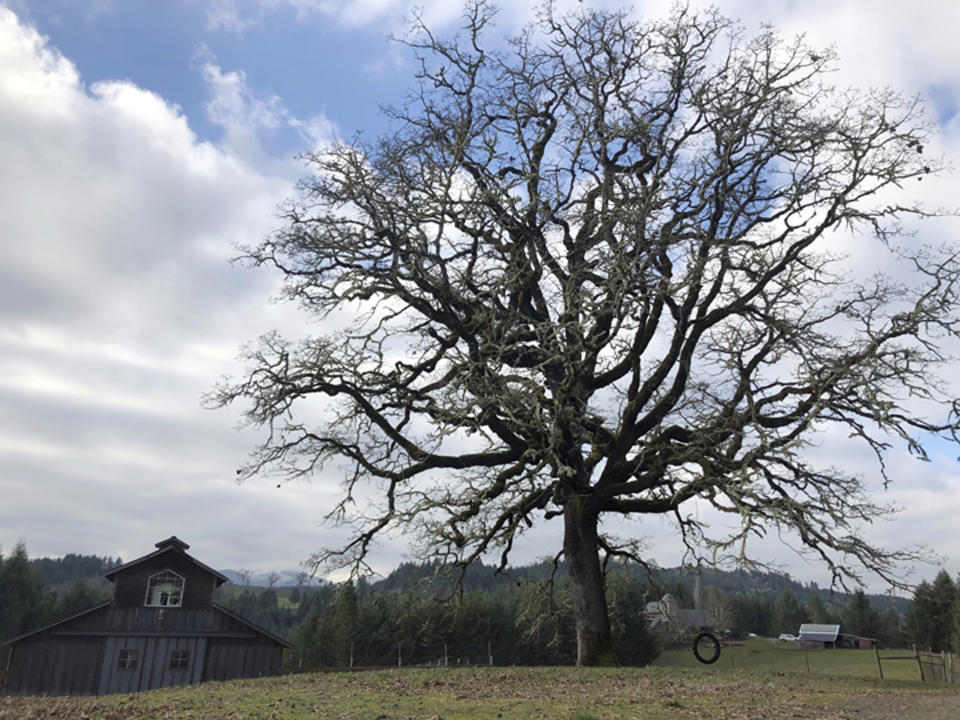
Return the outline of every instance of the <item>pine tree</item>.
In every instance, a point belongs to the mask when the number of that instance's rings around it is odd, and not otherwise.
[[[57,609],[57,615],[63,619],[80,613],[93,607],[103,600],[102,593],[95,592],[82,578],[73,583],[68,591],[62,598]]]
[[[958,595],[956,586],[950,576],[945,570],[941,570],[932,584],[925,581],[917,586],[907,618],[908,633],[912,642],[921,648],[937,652],[954,649],[952,642],[954,606]]]
[[[908,611],[906,620],[908,637],[911,643],[921,648],[927,649],[932,647],[935,641],[935,623],[933,612],[932,588],[929,582],[923,581],[915,589],[911,605]]]
[[[946,570],[941,570],[935,578],[931,588],[932,609],[935,633],[930,648],[935,652],[956,650],[952,643],[952,631],[954,608],[958,596],[957,588],[949,574]]]
[[[890,606],[881,614],[881,632],[879,636],[882,644],[886,647],[893,648],[897,648],[905,646],[906,642],[903,619],[894,607]]]
[[[773,620],[771,630],[775,633],[797,633],[800,626],[805,620],[804,613],[793,592],[788,587],[780,593],[773,605]]]
[[[294,669],[309,669],[319,667],[323,665],[324,638],[323,625],[320,613],[315,610],[311,610],[294,630],[290,639],[293,646],[293,651],[291,661]]]
[[[49,618],[51,599],[44,594],[42,581],[39,572],[30,564],[25,544],[21,541],[17,543],[12,553],[3,563],[0,573],[0,641],[7,640],[36,628]]]
[[[806,609],[807,616],[810,623],[819,624],[840,624],[841,620],[836,611],[832,608],[826,605],[818,593],[815,592],[810,595],[807,602]]]
[[[356,592],[352,581],[348,581],[341,586],[334,610],[334,648],[336,665],[347,666],[351,664],[352,647],[357,626],[358,612],[358,604]]]
[[[843,629],[846,634],[850,634],[877,639],[882,631],[882,621],[879,613],[871,604],[863,590],[858,589],[853,594],[850,604],[846,609],[843,615]]]

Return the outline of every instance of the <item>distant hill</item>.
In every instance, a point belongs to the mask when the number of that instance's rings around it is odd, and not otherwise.
[[[106,572],[123,564],[121,558],[114,558],[70,553],[61,558],[54,558],[44,557],[31,559],[30,563],[38,569],[44,585],[51,588],[69,585],[78,580],[94,580],[101,579]]]
[[[791,590],[800,604],[805,604],[812,593],[817,593],[842,608],[849,604],[850,594],[818,587],[815,583],[801,583],[786,575],[770,572],[728,571],[704,568],[701,573],[702,587],[717,587],[730,594],[758,595],[775,599],[785,588]],[[104,573],[122,564],[122,559],[70,553],[62,558],[36,558],[30,561],[39,569],[45,586],[61,593],[77,580],[84,579],[99,588]],[[495,566],[477,563],[469,568],[463,580],[464,590],[468,592],[491,590],[506,584],[546,580],[554,570],[551,562],[544,561],[528,565],[508,568],[498,574]],[[382,579],[369,581],[370,587],[383,591],[402,591],[437,582],[438,564],[404,562]],[[654,569],[650,572],[638,565],[630,565],[626,570],[637,578],[650,579],[653,584],[675,594],[691,597],[695,580],[693,570],[684,567]],[[252,573],[247,581],[241,570],[223,569],[221,573],[238,586],[269,587],[270,581],[266,572]],[[868,597],[872,606],[880,610],[892,606],[900,613],[905,612],[910,603],[910,598],[871,593]],[[273,585],[276,589],[303,584],[303,570],[277,570],[279,577]],[[567,572],[562,562],[557,573],[562,577]],[[316,587],[319,581],[313,578],[308,584]]]
[[[218,571],[226,576],[232,584],[265,587],[271,585],[267,573],[255,573],[250,575],[249,580],[243,575],[242,571],[231,569],[222,569]],[[304,571],[289,570],[277,571],[277,574],[281,577],[272,585],[275,587],[292,587],[301,584],[301,577]],[[316,585],[316,580],[313,580],[311,584]]]
[[[717,587],[730,594],[754,595],[774,599],[786,589],[791,590],[802,606],[814,592],[839,607],[847,607],[852,596],[848,593],[821,588],[814,583],[805,584],[792,579],[787,575],[770,572],[752,572],[744,570],[724,570],[705,568],[700,572],[702,588]],[[546,561],[526,566],[508,568],[498,574],[495,567],[479,563],[469,568],[463,579],[463,587],[466,592],[491,590],[502,584],[547,580],[553,571],[552,562]],[[635,577],[650,581],[653,586],[683,597],[692,598],[695,581],[695,571],[685,567],[647,569],[639,565],[628,565],[625,570]],[[427,563],[403,563],[382,580],[369,583],[373,589],[402,591],[438,581],[439,565]],[[872,606],[882,611],[892,605],[899,613],[904,613],[912,601],[908,598],[883,594],[867,594]],[[561,577],[567,573],[562,562],[556,574]]]

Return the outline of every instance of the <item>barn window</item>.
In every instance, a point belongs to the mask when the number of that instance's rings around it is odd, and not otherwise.
[[[134,670],[137,668],[138,658],[138,650],[124,648],[119,651],[117,668],[121,670]]]
[[[169,668],[172,670],[183,670],[189,667],[190,650],[172,650],[170,657],[170,663]]]
[[[179,607],[182,602],[184,578],[169,569],[149,577],[145,605],[157,607]]]

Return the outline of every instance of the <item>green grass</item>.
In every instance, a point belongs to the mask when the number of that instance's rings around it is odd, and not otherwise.
[[[221,683],[98,698],[0,698],[0,720],[36,720],[58,718],[83,718],[87,720],[185,719],[244,719],[298,720],[320,718],[335,720],[658,720],[707,717],[728,719],[841,717],[847,707],[888,698],[898,701],[948,703],[949,710],[960,706],[960,694],[945,686],[850,677],[831,677],[782,672],[759,672],[702,666],[600,669],[552,668],[515,668],[403,669],[350,673],[315,673]]]
[[[754,638],[739,644],[727,644],[723,647],[720,659],[712,666],[703,666],[697,661],[689,647],[665,650],[654,663],[659,667],[700,667],[718,672],[732,669],[807,674],[813,676],[880,678],[874,650],[824,649],[805,650],[799,644],[778,642],[763,638]],[[884,678],[892,680],[917,681],[921,679],[917,663],[913,661],[897,660],[883,662]],[[881,650],[881,656],[903,656],[912,654],[911,650]]]

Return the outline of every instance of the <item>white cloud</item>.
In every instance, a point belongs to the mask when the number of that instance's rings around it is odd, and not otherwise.
[[[256,167],[295,179],[301,169],[300,164],[286,157],[279,159],[264,149],[264,139],[291,130],[295,135],[293,141],[297,148],[319,149],[333,141],[337,133],[336,125],[321,113],[307,119],[298,118],[288,111],[280,97],[271,95],[263,100],[248,85],[245,73],[241,70],[224,71],[211,59],[201,66],[201,72],[210,94],[206,109],[208,119],[223,130],[222,149]]]
[[[322,114],[299,118],[276,96],[259,94],[241,70],[223,68],[211,51],[202,52],[196,66],[209,91],[208,118],[223,131],[219,142],[201,142],[181,109],[157,94],[121,80],[85,86],[76,68],[11,11],[0,9],[0,229],[7,248],[0,272],[0,540],[6,548],[23,536],[32,552],[58,554],[81,550],[134,557],[173,532],[187,539],[204,561],[265,569],[287,567],[335,536],[316,527],[333,501],[337,481],[321,477],[311,485],[251,482],[237,489],[231,476],[253,444],[251,433],[234,435],[229,414],[199,411],[198,397],[220,373],[228,372],[239,344],[274,326],[299,329],[290,308],[265,304],[273,277],[231,268],[225,261],[237,243],[255,242],[271,227],[275,204],[288,195],[303,168],[270,150],[270,139],[288,132],[315,149],[335,138],[337,128]],[[778,25],[787,35],[805,30],[813,44],[836,42],[840,55],[837,85],[893,85],[906,93],[929,93],[946,119],[940,149],[950,158],[960,153],[960,87],[953,30],[960,25],[960,7],[954,3],[775,2],[762,5],[742,0],[722,0],[719,9],[753,27],[762,19]],[[211,29],[242,33],[280,11],[295,11],[304,21],[320,19],[352,32],[362,27],[400,33],[415,4],[423,7],[424,21],[447,32],[459,25],[460,3],[369,0],[212,0],[203,5]],[[890,546],[902,540],[939,544],[941,553],[960,558],[950,512],[957,504],[958,473],[951,457],[927,465],[896,458],[891,499],[907,507],[900,521],[870,528],[871,536]],[[655,557],[668,564],[679,560],[674,530],[660,518],[627,526],[622,534],[648,533]],[[521,561],[554,554],[558,543],[556,527],[536,527],[519,549]],[[510,34],[532,18],[539,3],[504,3],[496,32]],[[934,204],[954,205],[960,189],[955,175],[923,183],[923,194]],[[824,456],[873,473],[872,466],[840,438],[823,446]],[[651,0],[638,8],[650,18],[669,12],[670,0]],[[955,220],[925,227],[936,236],[956,236]],[[382,554],[388,567],[404,550],[390,543]],[[800,568],[794,576],[820,580],[820,567]],[[584,4],[615,9],[622,4],[611,0]],[[379,45],[370,52],[371,69],[383,51]],[[562,0],[560,10],[579,8],[580,2]]]
[[[32,554],[62,554],[80,549],[131,557],[149,551],[156,540],[174,533],[206,548],[205,558],[226,564],[290,567],[315,549],[323,486],[292,485],[269,495],[263,482],[236,488],[232,477],[255,438],[233,432],[230,414],[200,410],[199,397],[230,365],[240,343],[271,328],[299,322],[291,309],[268,304],[272,280],[264,274],[239,271],[225,261],[237,243],[256,243],[271,227],[275,206],[292,192],[292,177],[266,175],[243,155],[253,147],[257,130],[290,120],[277,100],[259,101],[246,90],[241,73],[210,72],[219,89],[214,110],[227,131],[220,147],[198,139],[179,107],[127,81],[101,82],[85,88],[75,67],[11,11],[0,8],[0,196],[0,232],[6,245],[0,275],[0,541],[7,549],[22,536]],[[257,541],[256,553],[247,541],[235,542],[239,527]]]

